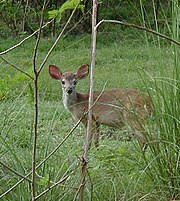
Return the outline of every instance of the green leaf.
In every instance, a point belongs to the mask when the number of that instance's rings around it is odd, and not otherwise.
[[[70,1],[66,1],[59,9],[60,10],[53,10],[48,12],[48,16],[50,20],[51,19],[58,17],[58,21],[62,20],[61,19],[62,14],[67,10],[71,10],[76,8],[82,10],[80,11],[84,12],[84,8],[85,6],[81,4],[82,2],[82,0],[68,0]]]
[[[50,178],[49,174],[47,174],[37,182],[40,186],[47,186],[49,182]]]
[[[49,11],[48,14],[48,18],[51,19],[56,18],[58,16],[59,12],[58,10],[51,10],[53,11]]]
[[[4,3],[6,1],[4,0],[0,0],[0,3]]]

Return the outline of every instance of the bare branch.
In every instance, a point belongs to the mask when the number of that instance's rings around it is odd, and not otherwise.
[[[87,161],[89,148],[90,148],[91,134],[92,116],[92,109],[91,109],[93,105],[93,99],[94,81],[95,64],[96,50],[96,39],[97,31],[95,27],[96,26],[96,22],[98,2],[99,1],[95,0],[93,2],[93,6],[92,23],[92,35],[91,52],[91,60],[90,77],[90,84],[89,101],[89,110],[88,117],[87,130],[87,134],[85,142],[84,150],[84,154],[83,156],[86,161]]]
[[[38,119],[39,109],[38,92],[38,80],[39,76],[36,65],[37,51],[40,40],[42,27],[43,21],[43,17],[45,8],[46,0],[44,0],[44,2],[41,15],[39,30],[38,35],[34,49],[33,61],[34,77],[35,77],[34,80],[34,136],[33,141],[32,158],[32,201],[35,201],[36,199],[36,176],[35,172],[36,168],[36,153],[37,147],[38,129]]]
[[[140,30],[146,31],[159,36],[160,37],[170,41],[176,44],[176,45],[180,45],[180,42],[177,41],[163,34],[157,32],[151,29],[149,29],[145,27],[140,26],[133,24],[120,21],[114,20],[101,20],[95,27],[96,30],[102,23],[111,23],[120,24],[122,25],[136,28]]]
[[[76,7],[72,12],[68,20],[62,30],[54,43],[47,54],[42,63],[39,69],[38,74],[40,73],[44,66],[47,60],[55,47],[62,36],[67,26],[70,22],[70,21],[72,18],[76,10],[77,6]]]
[[[21,69],[10,62],[1,56],[0,57],[1,59],[14,68],[20,72],[24,74],[33,80],[35,79],[29,74]]]
[[[23,44],[25,41],[29,39],[33,36],[40,31],[40,28],[38,29],[33,33],[25,38],[17,44],[6,50],[2,52],[0,52],[0,55],[3,55],[9,52]],[[48,22],[44,25],[43,25],[41,29],[45,28],[46,26],[53,22],[53,18],[52,20]]]
[[[51,186],[47,189],[37,196],[36,195],[35,200],[39,199],[41,197],[55,187],[60,184],[64,182],[69,178],[70,178],[70,174],[71,176],[74,172],[73,170],[71,173],[60,180]]]
[[[84,17],[85,16],[90,13],[92,9],[92,6],[84,15],[84,16],[82,16],[80,20],[76,23],[75,24],[72,28],[65,33],[64,37],[66,37],[73,29],[74,31],[74,27],[75,29],[77,25],[83,21]]]
[[[80,196],[80,200],[83,201],[84,199],[84,190],[86,181],[87,169],[88,154],[90,147],[92,136],[92,122],[93,124],[92,115],[93,98],[94,84],[95,64],[96,48],[96,44],[97,28],[96,30],[97,16],[98,2],[97,0],[93,0],[93,4],[92,23],[92,32],[91,51],[91,59],[90,78],[90,85],[89,100],[89,104],[88,108],[89,108],[87,123],[87,129],[85,142],[84,149],[84,153],[82,159],[82,179],[80,189],[80,193],[79,191]]]
[[[0,162],[1,166],[2,165],[7,169],[20,177],[30,182],[31,183],[33,182],[28,178],[19,173],[15,170],[11,168],[1,161]]]

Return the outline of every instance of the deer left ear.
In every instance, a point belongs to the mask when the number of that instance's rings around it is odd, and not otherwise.
[[[89,73],[89,66],[87,65],[82,65],[78,70],[76,74],[76,79],[82,79],[87,77]]]
[[[52,78],[57,80],[61,80],[62,74],[62,73],[58,67],[54,65],[49,65],[49,73]]]

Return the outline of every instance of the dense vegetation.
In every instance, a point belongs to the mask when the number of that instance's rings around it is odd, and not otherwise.
[[[156,30],[169,35],[173,33],[171,31],[172,21],[172,16],[171,14],[173,1],[165,0],[155,0],[151,1],[145,0],[141,0],[137,1],[133,0],[104,0],[99,2],[98,16],[98,20],[105,19],[111,19],[122,20],[131,23],[142,25]],[[33,33],[39,26],[42,11],[42,7],[45,5],[43,23],[47,22],[50,16],[58,10],[60,10],[62,5],[68,1],[64,0],[34,1],[2,0],[4,1],[0,1],[0,15],[1,19],[0,24],[0,35],[4,37],[13,36],[21,36]],[[80,4],[84,6],[83,9],[77,9],[74,18],[67,28],[70,30],[70,34],[74,34],[91,33],[91,24],[92,0],[82,0]],[[48,25],[47,29],[43,31],[43,35],[48,37],[51,35],[56,36],[64,23],[66,22],[70,15],[72,11],[68,5],[66,12],[62,12],[61,21],[54,19],[54,22]],[[114,28],[111,26],[107,26],[102,28],[106,31],[110,31]],[[80,0],[76,0],[73,2],[80,2]],[[54,12],[50,14],[50,11],[55,11]]]
[[[180,60],[180,51],[178,46],[151,34],[134,29],[111,24],[101,26],[98,33],[95,84],[95,89],[124,88],[134,88],[139,89],[150,95],[153,101],[155,112],[153,118],[149,120],[146,130],[146,137],[148,141],[148,149],[144,155],[135,139],[129,141],[129,131],[115,130],[110,138],[106,133],[109,128],[103,126],[99,151],[92,147],[90,151],[88,166],[88,176],[85,191],[85,200],[101,201],[112,200],[117,201],[138,200],[163,201],[180,200],[180,110],[179,106],[180,94]],[[79,9],[66,31],[65,37],[61,39],[48,59],[38,81],[39,96],[39,111],[37,153],[36,163],[38,164],[42,161],[58,146],[57,151],[36,170],[37,194],[39,194],[58,182],[64,179],[60,184],[48,191],[40,200],[54,201],[59,200],[78,200],[78,189],[81,183],[81,160],[85,130],[80,126],[69,136],[70,131],[76,123],[64,108],[61,98],[61,90],[59,84],[50,78],[48,72],[48,64],[54,64],[61,67],[62,71],[71,70],[75,72],[80,65],[90,63],[91,36],[87,33],[90,29],[89,24],[83,21],[72,29],[82,15]],[[34,77],[33,65],[34,51],[37,40],[32,37],[17,48],[1,56],[0,71],[0,109],[1,113],[0,120],[0,196],[10,188],[32,169],[32,157],[34,126],[34,83],[30,78],[21,72],[17,71],[16,66]],[[167,35],[179,41],[179,1],[123,1],[103,0],[99,9],[99,19],[117,19],[147,26]],[[2,18],[1,24],[0,53],[16,44],[24,37],[38,28],[43,1],[29,1],[28,6],[26,1],[6,1],[0,1]],[[66,22],[71,9],[64,13],[60,23],[56,23],[45,29],[39,43],[36,64],[39,67],[55,41],[55,37]],[[31,200],[31,181],[26,180],[0,199],[6,201]],[[59,8],[64,1],[48,1],[44,16],[44,21],[48,20],[46,13],[51,10]],[[78,91],[87,92],[89,88],[88,79],[78,83]],[[16,30],[9,26],[14,19],[20,25]],[[28,26],[21,26],[23,19]],[[5,21],[9,16],[10,20],[10,24]],[[89,1],[87,10],[92,6]],[[26,17],[23,18],[26,6]],[[81,27],[88,25],[85,30]],[[12,19],[9,13],[13,15]]]

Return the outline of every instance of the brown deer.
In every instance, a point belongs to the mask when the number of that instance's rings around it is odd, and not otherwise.
[[[119,127],[121,128],[126,125],[130,126],[134,134],[138,139],[143,148],[145,148],[146,142],[145,138],[143,135],[143,129],[149,116],[152,111],[151,102],[149,96],[145,95],[141,92],[133,89],[111,89],[113,90],[99,91],[94,91],[93,96],[94,104],[92,108],[92,117],[93,121],[92,126],[92,135],[94,139],[95,146],[99,147],[99,126],[102,124],[107,125],[113,127]],[[87,123],[87,115],[84,115],[84,112],[88,110],[88,106],[89,94],[84,94],[76,92],[76,85],[78,81],[82,79],[87,77],[89,73],[89,69],[88,65],[81,66],[75,74],[71,72],[62,73],[59,68],[53,65],[49,65],[49,73],[53,79],[58,80],[61,82],[63,93],[63,102],[65,107],[71,112],[74,117],[78,119],[82,118],[82,122],[86,127]]]

